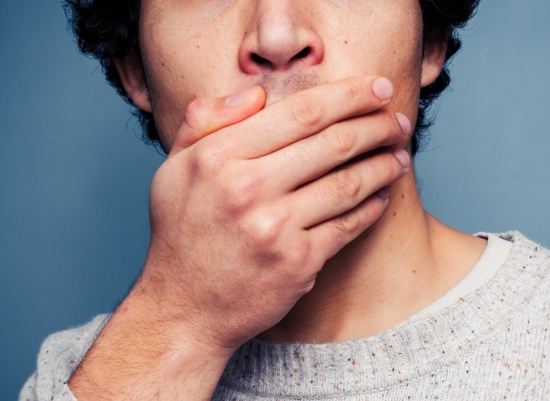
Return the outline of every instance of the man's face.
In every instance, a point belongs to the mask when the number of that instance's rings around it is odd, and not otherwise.
[[[363,75],[379,75],[389,77],[395,87],[395,96],[389,108],[405,114],[415,122],[423,66],[422,49],[422,18],[418,0],[174,0],[142,0],[140,31],[140,39],[146,83],[151,107],[163,143],[168,150],[182,121],[186,106],[196,97],[229,95],[255,84],[263,85],[268,97],[268,104],[305,88],[347,77]]]

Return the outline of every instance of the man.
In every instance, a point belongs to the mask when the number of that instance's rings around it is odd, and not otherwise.
[[[142,275],[130,293],[108,320],[101,316],[82,328],[52,336],[42,347],[37,372],[24,387],[20,399],[88,400],[169,399],[325,399],[360,400],[413,399],[475,400],[498,399],[546,399],[550,394],[550,369],[545,352],[550,348],[548,280],[550,253],[518,234],[469,236],[441,224],[422,209],[409,156],[416,152],[427,105],[449,82],[443,65],[458,48],[454,30],[466,22],[477,2],[308,0],[165,1],[145,0],[113,5],[103,1],[75,5],[82,49],[106,55],[102,60],[108,76],[141,111],[150,136],[158,139],[169,156],[154,178],[151,190],[151,243]],[[95,42],[83,33],[96,32]]]

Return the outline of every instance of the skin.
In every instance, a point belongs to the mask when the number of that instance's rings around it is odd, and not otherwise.
[[[209,399],[229,358],[238,346],[255,336],[271,341],[325,342],[363,337],[388,329],[437,299],[464,277],[483,252],[485,241],[449,229],[425,213],[420,202],[407,150],[417,109],[419,89],[436,79],[444,62],[445,44],[423,44],[420,8],[416,0],[304,0],[300,1],[238,0],[142,0],[140,40],[144,67],[130,57],[116,61],[123,84],[137,106],[154,113],[162,141],[170,154],[155,176],[151,190],[151,241],[143,273],[132,291],[116,311],[68,383],[79,400]]]

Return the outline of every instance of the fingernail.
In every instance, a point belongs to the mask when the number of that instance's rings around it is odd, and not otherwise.
[[[390,194],[390,188],[391,187],[387,186],[377,191],[377,194],[381,199],[386,200],[389,198]]]
[[[249,101],[253,93],[253,88],[249,88],[242,91],[232,95],[228,96],[225,101],[225,105],[232,108],[239,107],[246,105]]]
[[[382,101],[386,101],[390,99],[393,95],[393,86],[389,79],[385,78],[386,77],[382,77],[375,80],[372,85],[372,89],[375,95]]]
[[[396,149],[392,151],[395,157],[396,157],[403,167],[407,167],[410,165],[411,161],[409,153],[403,149]]]
[[[407,135],[410,134],[411,128],[411,123],[410,121],[405,115],[400,113],[396,113],[396,117],[401,127],[403,132]]]

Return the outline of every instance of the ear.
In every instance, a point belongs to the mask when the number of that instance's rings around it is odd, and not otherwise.
[[[423,56],[421,84],[422,87],[426,87],[435,81],[440,74],[443,68],[445,62],[447,49],[447,42],[443,40],[438,41],[433,43],[429,42],[425,44]]]
[[[152,109],[148,92],[143,75],[143,71],[140,63],[135,56],[129,55],[122,59],[113,59],[124,88],[126,92],[136,106],[142,110],[151,113]]]

